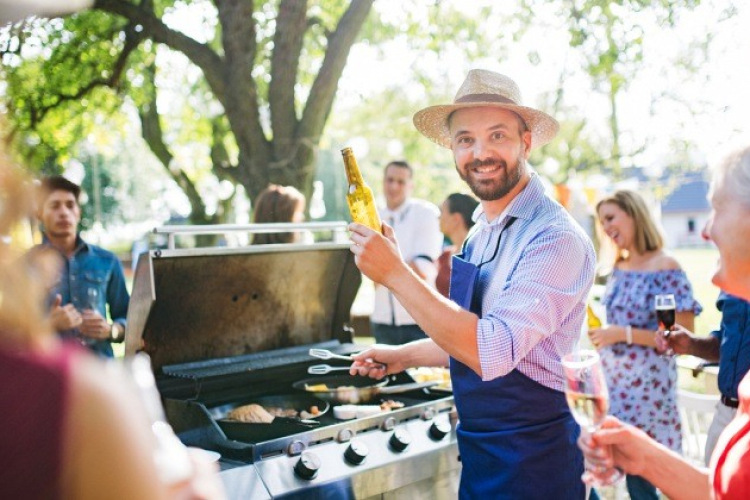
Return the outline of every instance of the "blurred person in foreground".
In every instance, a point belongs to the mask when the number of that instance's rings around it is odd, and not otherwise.
[[[254,204],[254,223],[302,223],[305,219],[305,213],[306,201],[304,195],[294,187],[271,184],[258,195]],[[299,242],[302,233],[296,232],[284,232],[282,233],[257,233],[253,235],[252,244],[274,244]]]
[[[431,338],[399,346],[375,346],[357,355],[350,371],[379,379],[387,373],[373,363],[386,363],[388,375],[413,366],[449,366],[458,418],[457,436],[462,465],[460,499],[537,498],[584,499],[585,488],[580,479],[584,460],[575,443],[580,431],[570,412],[564,395],[565,379],[560,358],[575,347],[585,315],[586,298],[594,280],[595,254],[591,241],[561,205],[546,195],[541,180],[525,164],[532,150],[551,141],[560,127],[554,119],[542,111],[521,105],[520,89],[509,77],[485,70],[471,70],[452,104],[429,107],[415,114],[414,123],[423,135],[453,152],[457,172],[480,200],[481,210],[475,218],[478,228],[467,241],[462,255],[453,257],[449,300],[423,282],[401,257],[393,229],[384,222],[382,234],[358,224],[350,224],[356,264],[368,277],[390,289]]]
[[[450,241],[451,245],[444,248],[437,261],[436,289],[445,297],[449,297],[449,288],[452,256],[458,253],[467,237],[470,229],[474,226],[473,215],[479,202],[471,196],[460,193],[452,193],[442,203],[440,209],[440,230]]]
[[[54,333],[51,319],[45,315],[44,300],[49,284],[56,279],[58,261],[55,250],[44,248],[30,254],[21,254],[10,246],[0,246],[0,396],[0,498],[46,499],[56,498],[99,499],[126,499],[223,498],[222,486],[211,465],[193,457],[193,479],[172,488],[160,482],[154,462],[155,441],[141,401],[125,377],[105,368],[103,363],[78,344],[62,343]],[[0,234],[12,227],[30,208],[29,184],[4,154],[0,154]]]
[[[38,218],[43,225],[43,242],[30,250],[31,255],[53,249],[61,264],[59,276],[51,288],[51,300],[50,315],[53,327],[63,339],[76,340],[102,356],[113,357],[112,343],[122,343],[124,338],[129,299],[121,263],[113,253],[83,240],[79,232],[81,210],[80,203],[81,187],[61,176],[51,176],[42,179],[38,192],[37,206]],[[107,306],[112,320],[107,321]]]
[[[386,205],[377,207],[381,219],[390,226],[399,242],[400,252],[404,259],[419,277],[427,283],[434,286],[437,273],[436,260],[440,254],[443,240],[439,227],[439,209],[430,202],[412,197],[414,184],[412,167],[405,160],[393,160],[386,165],[383,175],[383,193]],[[376,283],[373,311],[371,315],[371,330],[376,342],[386,344],[404,344],[411,341],[426,338],[424,331],[389,289]]]
[[[721,291],[715,307],[722,313],[719,329],[712,331],[710,335],[702,337],[696,335],[682,325],[676,324],[664,341],[662,336],[657,336],[657,341],[663,344],[662,349],[671,348],[675,354],[687,354],[699,357],[711,362],[719,362],[718,386],[721,397],[717,403],[713,419],[707,433],[705,447],[705,460],[708,465],[719,437],[728,424],[735,418],[739,404],[739,383],[750,370],[750,302]]]
[[[614,466],[630,474],[641,476],[656,486],[668,497],[674,499],[737,499],[750,497],[750,376],[746,374],[739,386],[739,406],[736,416],[720,436],[711,459],[709,469],[693,466],[676,452],[656,442],[642,431],[611,416],[606,418],[601,429],[588,436],[582,436],[578,443],[593,466],[583,480],[588,480],[595,476],[606,478]],[[716,169],[710,194],[713,211],[704,232],[717,246],[720,257],[718,267],[711,281],[725,292],[750,301],[750,148],[746,148],[729,155]]]
[[[695,315],[701,312],[701,305],[694,299],[690,282],[677,261],[664,250],[663,238],[643,198],[633,191],[620,190],[598,202],[596,209],[600,226],[607,237],[602,239],[603,247],[610,243],[615,246],[615,258],[602,299],[602,304],[606,306],[607,326],[589,330],[590,341],[599,351],[607,385],[610,389],[610,413],[618,418],[643,430],[654,439],[678,453],[682,450],[680,417],[677,405],[677,369],[675,356],[664,356],[657,348],[655,332],[659,329],[654,303],[656,294],[673,294],[675,298],[677,322],[692,329]],[[629,496],[635,500],[658,499],[656,488],[641,477],[628,475],[626,479]]]

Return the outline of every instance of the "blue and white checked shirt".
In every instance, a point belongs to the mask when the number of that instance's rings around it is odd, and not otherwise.
[[[493,222],[488,222],[480,206],[473,216],[478,228],[466,245],[467,260],[476,265],[489,260],[498,248],[495,258],[481,267],[476,291],[481,298],[482,312],[477,328],[478,348],[483,380],[491,380],[517,369],[526,376],[549,388],[564,392],[565,382],[560,360],[563,355],[572,351],[579,338],[585,315],[586,300],[594,278],[596,257],[591,240],[560,204],[548,197],[538,176],[532,172],[529,184]],[[517,219],[507,230],[503,231],[511,216]],[[503,233],[498,247],[498,236]]]

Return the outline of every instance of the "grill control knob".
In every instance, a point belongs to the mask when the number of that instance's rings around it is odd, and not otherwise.
[[[450,433],[451,427],[449,423],[445,421],[436,421],[431,424],[429,430],[429,434],[431,438],[437,441],[443,439],[446,435]]]
[[[308,451],[304,451],[294,467],[295,473],[301,478],[307,480],[313,479],[317,474],[321,466],[321,461],[319,457],[313,453]]]
[[[404,429],[399,428],[394,431],[389,440],[389,444],[394,451],[398,452],[402,452],[408,447],[411,442],[411,435]]]
[[[353,465],[358,465],[362,463],[365,459],[369,452],[368,447],[363,443],[357,440],[353,440],[346,450],[344,454],[346,461]]]
[[[347,442],[351,440],[354,436],[354,432],[350,429],[349,428],[345,428],[340,431],[337,435],[337,440],[341,443]]]

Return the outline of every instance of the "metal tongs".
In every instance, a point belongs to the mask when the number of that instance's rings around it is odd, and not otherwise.
[[[327,349],[315,348],[311,348],[309,351],[309,355],[317,358],[325,360],[332,359],[337,359],[341,360],[352,361],[351,356],[346,356],[334,353]]]
[[[311,348],[308,353],[314,357],[325,360],[332,359],[344,360],[351,362],[354,360],[351,357],[334,353],[327,349]],[[325,364],[313,365],[308,368],[308,374],[323,375],[333,371],[349,370],[351,367],[335,367]],[[387,365],[380,363],[374,363],[373,367],[385,370],[387,369]]]
[[[342,367],[334,367],[327,364],[318,364],[320,365],[315,365],[308,367],[307,373],[317,375],[323,375],[328,373],[332,371],[337,371],[350,370],[350,366]]]

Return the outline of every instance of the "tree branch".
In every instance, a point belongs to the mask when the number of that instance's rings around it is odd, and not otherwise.
[[[323,63],[311,89],[296,135],[298,140],[309,140],[312,144],[317,144],[331,109],[336,92],[339,80],[343,72],[349,52],[370,10],[374,0],[352,0],[347,10],[340,20],[336,29],[329,38],[328,47]]]
[[[256,38],[256,26],[253,16],[253,1],[241,0],[215,0],[222,29],[222,41],[226,62],[225,70],[221,73],[227,84],[227,94],[224,103],[225,113],[233,129],[240,150],[241,164],[243,158],[250,158],[254,161],[265,162],[270,154],[270,146],[261,125],[259,100],[252,72],[257,49]]]
[[[284,152],[294,141],[294,132],[298,123],[295,108],[295,88],[300,56],[302,51],[305,32],[308,26],[306,16],[307,0],[282,0],[276,22],[276,29],[274,37],[274,47],[271,60],[271,78],[272,84],[269,89],[269,101],[275,157],[282,157]]]
[[[148,84],[151,90],[148,101],[139,110],[139,115],[142,127],[141,133],[146,143],[157,158],[164,166],[169,175],[181,188],[190,202],[192,217],[205,219],[206,213],[206,207],[199,192],[193,182],[181,168],[174,168],[173,162],[174,158],[164,140],[159,116],[156,104],[156,91],[154,83],[154,70],[153,65],[144,72],[149,80]]]
[[[48,113],[52,110],[69,101],[76,101],[82,98],[97,87],[106,87],[115,88],[119,86],[120,78],[126,66],[127,60],[131,53],[137,48],[143,37],[129,26],[126,30],[126,40],[122,51],[118,56],[112,68],[111,75],[107,78],[97,78],[92,80],[72,94],[57,94],[53,103],[38,107],[31,106],[29,111],[30,117],[30,128],[35,129]]]
[[[121,16],[142,27],[144,36],[152,39],[182,53],[202,70],[214,94],[220,102],[225,103],[226,93],[225,81],[220,77],[224,72],[224,64],[222,60],[210,47],[166,26],[147,6],[138,6],[123,0],[96,0],[93,8]]]

